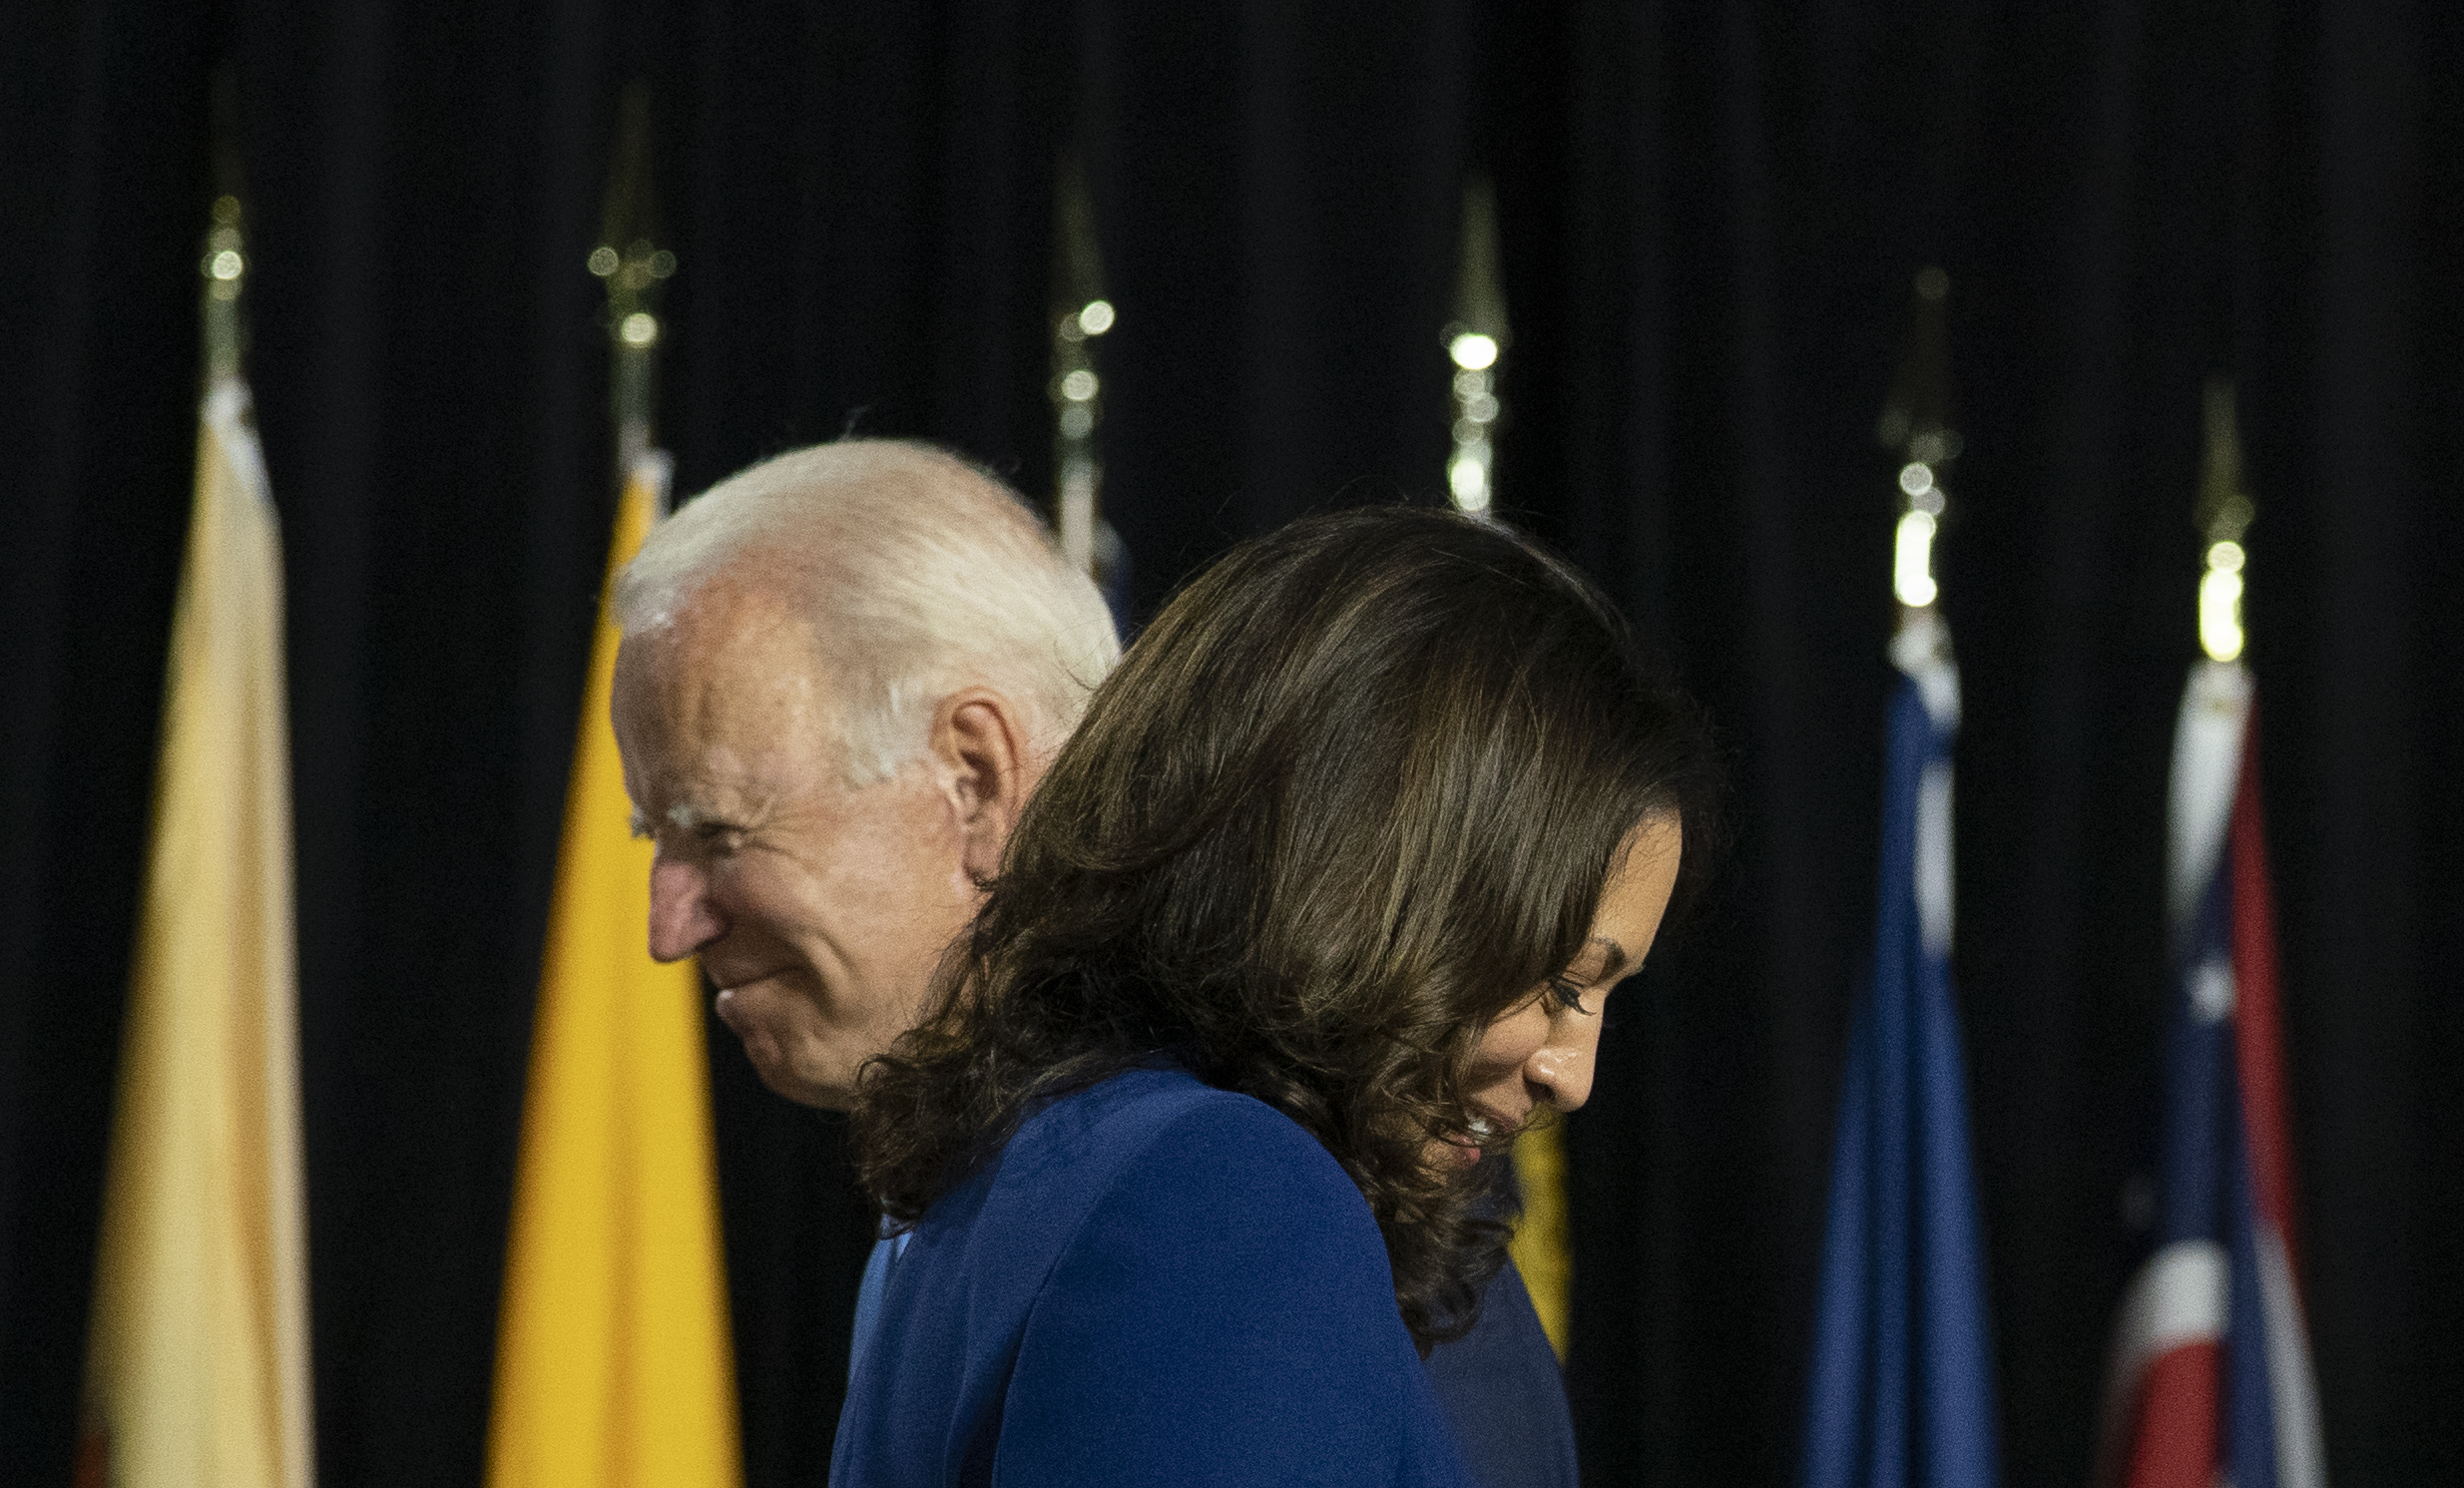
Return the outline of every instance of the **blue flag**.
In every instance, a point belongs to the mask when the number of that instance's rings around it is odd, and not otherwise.
[[[1992,1488],[1997,1481],[1996,1415],[1980,1229],[1967,1126],[1964,1065],[1949,980],[1951,913],[1951,751],[1959,711],[1957,677],[1939,621],[1920,611],[1892,645],[1893,660],[1904,675],[1891,704],[1875,949],[1871,980],[1853,1010],[1840,1102],[1809,1388],[1804,1488]]]

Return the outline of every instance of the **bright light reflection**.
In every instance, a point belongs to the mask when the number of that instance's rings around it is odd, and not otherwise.
[[[1092,371],[1082,368],[1068,372],[1062,379],[1060,385],[1063,397],[1074,402],[1085,402],[1093,399],[1098,389],[1098,379]]]
[[[2223,541],[2209,548],[2209,569],[2202,579],[2199,601],[2199,624],[2202,647],[2210,658],[2219,663],[2234,661],[2242,652],[2245,640],[2239,608],[2245,586],[2240,571],[2245,557],[2238,545]]]
[[[1111,328],[1115,320],[1115,309],[1108,301],[1100,298],[1087,303],[1079,312],[1077,318],[1080,329],[1087,335],[1102,335]]]
[[[1467,455],[1456,459],[1449,469],[1449,483],[1456,505],[1464,511],[1483,511],[1488,507],[1487,473],[1484,463],[1475,456]]]
[[[659,328],[656,318],[648,312],[636,311],[626,316],[620,327],[621,338],[627,345],[635,347],[647,347],[657,339]]]
[[[1449,346],[1450,356],[1459,367],[1470,370],[1479,370],[1489,367],[1496,361],[1499,349],[1497,341],[1491,336],[1476,332],[1463,332],[1454,337]]]
[[[1936,528],[1935,517],[1928,512],[1917,510],[1902,514],[1896,530],[1894,573],[1894,589],[1901,603],[1915,609],[1930,606],[1937,597],[1937,586],[1930,573],[1930,551]]]

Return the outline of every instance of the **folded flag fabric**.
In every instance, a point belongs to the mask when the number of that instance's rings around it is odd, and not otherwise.
[[[1524,1280],[1543,1329],[1561,1362],[1570,1344],[1571,1284],[1571,1229],[1566,1187],[1567,1162],[1562,1124],[1548,1123],[1529,1128],[1517,1137],[1512,1152],[1513,1176],[1522,1206],[1509,1247],[1511,1261]]]
[[[1892,645],[1893,660],[1903,674],[1890,707],[1878,909],[1872,978],[1853,1008],[1840,1101],[1809,1384],[1803,1480],[1806,1488],[1992,1488],[1998,1477],[1995,1403],[1981,1238],[1967,1124],[1964,1065],[1949,976],[1952,915],[1951,750],[1959,716],[1959,686],[1943,628],[1929,612],[1916,612]]]
[[[222,376],[204,398],[192,522],[174,612],[154,820],[124,1039],[99,1249],[77,1482],[100,1488],[309,1488],[312,1472],[306,1261],[297,1045],[292,846],[280,539],[244,382]]]
[[[2173,768],[2169,910],[2178,972],[2169,1010],[2158,1244],[2125,1295],[2109,1373],[2098,1473],[2101,1488],[2324,1488],[2315,1386],[2299,1289],[2272,910],[2259,802],[2251,681],[2241,664],[2209,661],[2195,671],[2184,696]]]

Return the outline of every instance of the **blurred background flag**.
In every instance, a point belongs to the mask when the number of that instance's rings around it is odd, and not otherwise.
[[[1918,277],[1917,332],[1884,432],[1906,451],[1894,584],[1904,610],[1891,658],[1902,675],[1890,705],[1873,980],[1853,1006],[1841,1092],[1809,1383],[1804,1466],[1805,1488],[1992,1488],[1998,1477],[1997,1424],[1978,1207],[1968,1133],[1964,1063],[1949,974],[1952,921],[1952,746],[1960,715],[1959,684],[1945,628],[1934,610],[1931,541],[1945,499],[1936,474],[1957,452],[1943,398],[1942,303],[1948,285],[1937,268]]]
[[[2259,799],[2251,678],[2240,660],[2243,551],[2239,540],[2252,512],[2239,486],[2231,388],[2218,381],[2208,389],[2208,457],[2201,507],[2210,542],[2199,607],[2205,660],[2194,668],[2183,698],[2173,760],[2169,915],[2178,969],[2168,1028],[2159,1242],[2124,1298],[2109,1371],[2098,1482],[2132,1488],[2322,1488],[2325,1482],[2316,1393],[2299,1290],[2291,1208],[2292,1164],[2280,1035],[2272,910]]]
[[[1485,175],[1474,175],[1462,195],[1459,263],[1452,316],[1439,337],[1450,375],[1452,449],[1447,466],[1449,496],[1456,509],[1481,520],[1496,520],[1495,442],[1504,410],[1497,392],[1511,338],[1501,275],[1495,188]],[[1567,1179],[1566,1133],[1562,1120],[1542,1119],[1521,1130],[1511,1148],[1512,1181],[1518,1209],[1509,1252],[1549,1341],[1562,1363],[1572,1343],[1573,1241]]]
[[[628,1484],[732,1488],[741,1479],[699,971],[691,961],[661,966],[647,954],[651,843],[634,838],[609,708],[618,639],[603,602],[584,701],[537,1008],[500,1327],[488,1470],[490,1488],[600,1488]],[[654,450],[633,460],[610,549],[610,578],[637,549],[663,504],[668,457]]]
[[[237,199],[219,199],[205,260],[208,365],[192,518],[174,611],[151,842],[126,1022],[99,1249],[78,1479],[97,1488],[305,1488],[312,1478],[281,547],[246,385],[240,378],[237,300],[245,262]]]
[[[715,1141],[700,972],[692,961],[660,965],[648,953],[652,842],[634,836],[610,708],[619,637],[607,604],[615,577],[666,509],[673,462],[651,443],[657,350],[666,335],[655,301],[677,258],[651,242],[648,96],[637,86],[624,95],[602,243],[586,263],[606,283],[613,364],[611,393],[622,483],[584,693],[537,1005],[499,1332],[486,1478],[491,1488],[736,1488],[742,1480],[734,1356],[718,1202]]]

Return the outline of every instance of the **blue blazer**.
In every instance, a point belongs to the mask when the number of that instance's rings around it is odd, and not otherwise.
[[[1261,1102],[1210,1088],[1181,1070],[1138,1069],[1057,1101],[1027,1121],[994,1162],[933,1206],[887,1273],[877,1325],[849,1387],[831,1463],[835,1488],[902,1488],[906,1485],[1394,1485],[1398,1488],[1470,1488],[1465,1469],[1395,1302],[1383,1240],[1358,1189],[1312,1136]]]
[[[1473,1478],[1483,1488],[1580,1488],[1576,1443],[1561,1368],[1517,1268],[1509,1260],[1487,1289],[1476,1325],[1464,1338],[1437,1346],[1427,1360],[1428,1374]]]

